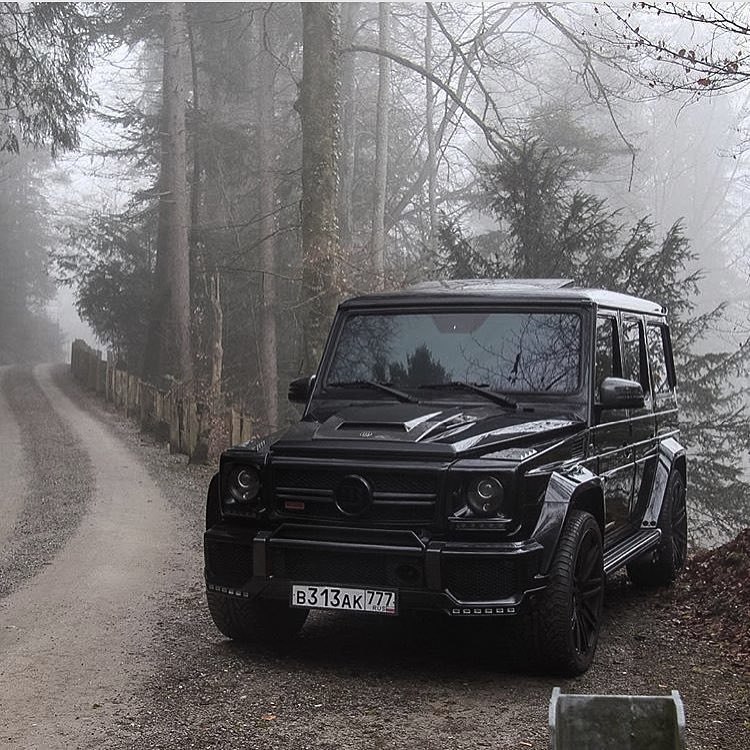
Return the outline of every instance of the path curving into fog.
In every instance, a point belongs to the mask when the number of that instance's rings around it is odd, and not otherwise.
[[[0,747],[53,749],[105,746],[115,717],[126,715],[139,685],[153,669],[153,623],[160,601],[180,575],[174,568],[178,542],[168,505],[138,459],[108,427],[75,405],[53,382],[51,366],[37,366],[32,375],[44,395],[37,408],[51,408],[71,432],[88,461],[83,482],[90,482],[91,501],[75,530],[46,566],[0,601]],[[19,472],[12,467],[24,459],[19,454],[19,424],[11,425],[1,400],[2,436],[11,448],[2,459],[11,470],[0,471],[0,498],[21,498]],[[20,514],[19,500],[4,501],[3,513]],[[66,486],[56,487],[58,501],[65,501]],[[60,447],[53,442],[40,448],[53,452]],[[4,535],[14,533],[3,526]]]

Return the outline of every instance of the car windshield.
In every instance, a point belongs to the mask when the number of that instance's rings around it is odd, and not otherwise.
[[[462,382],[506,393],[571,393],[578,390],[580,381],[581,320],[578,314],[567,312],[467,312],[446,311],[433,313],[372,313],[350,314],[346,319],[327,373],[325,386],[363,381],[370,381],[401,389]]]

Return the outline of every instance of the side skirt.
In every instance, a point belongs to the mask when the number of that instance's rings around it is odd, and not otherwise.
[[[658,546],[661,538],[661,531],[657,529],[643,529],[604,552],[604,569],[605,575],[609,575],[627,563],[637,559]]]

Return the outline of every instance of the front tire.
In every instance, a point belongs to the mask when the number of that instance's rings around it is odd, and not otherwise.
[[[679,471],[672,471],[668,480],[657,526],[661,532],[661,540],[656,550],[645,557],[637,560],[627,566],[628,574],[634,585],[644,588],[651,588],[670,585],[677,577],[684,564],[687,553],[687,516],[685,483]]]
[[[249,643],[259,643],[266,646],[281,648],[287,647],[299,632],[307,618],[309,610],[300,608],[292,608],[284,602],[273,600],[247,600],[213,591],[207,591],[207,599],[209,611],[216,626],[222,634],[234,640]]]
[[[602,538],[598,523],[590,513],[573,509],[566,520],[549,573],[549,583],[534,604],[531,614],[531,630],[529,634],[533,651],[532,657],[544,671],[563,676],[574,676],[585,672],[592,663],[599,635],[604,593],[604,580]]]

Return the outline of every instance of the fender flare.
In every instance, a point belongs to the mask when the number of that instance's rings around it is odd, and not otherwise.
[[[545,575],[550,567],[567,517],[571,509],[581,509],[591,513],[596,519],[603,537],[605,512],[603,487],[601,477],[578,465],[565,472],[555,471],[550,475],[540,513],[532,538],[544,548],[539,571]]]
[[[680,472],[685,483],[687,479],[686,473],[687,469],[686,449],[674,438],[670,437],[660,442],[655,471],[649,495],[648,504],[642,522],[641,528],[657,528],[659,518],[670,475],[675,470]]]

